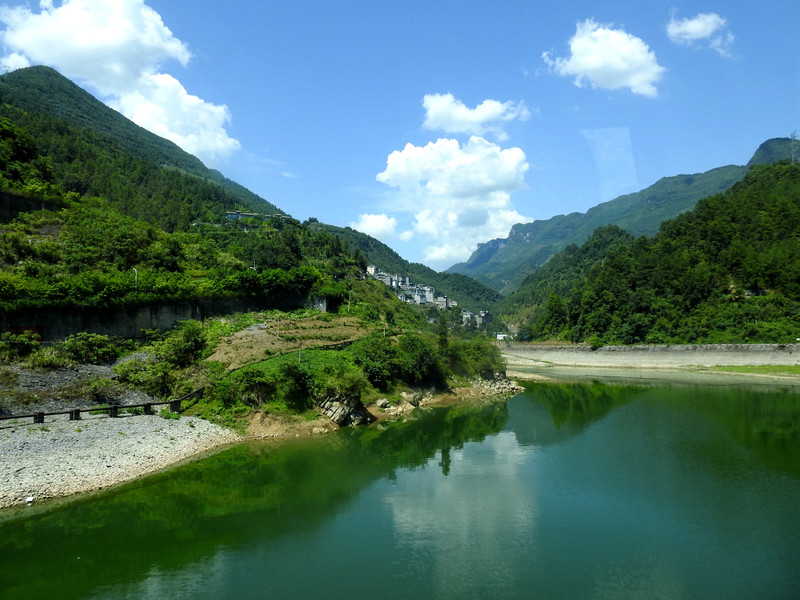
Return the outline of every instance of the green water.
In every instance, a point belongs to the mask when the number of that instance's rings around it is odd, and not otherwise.
[[[743,387],[605,385],[595,384],[538,385],[502,404],[430,411],[419,420],[282,445],[250,443],[118,489],[30,514],[7,515],[0,522],[0,598],[236,598],[800,598],[800,398],[790,390],[766,391]]]

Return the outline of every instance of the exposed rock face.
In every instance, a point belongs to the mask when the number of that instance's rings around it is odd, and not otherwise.
[[[318,401],[317,404],[322,413],[337,425],[342,426],[367,424],[372,421],[372,417],[360,401],[346,398],[328,398],[323,400]]]

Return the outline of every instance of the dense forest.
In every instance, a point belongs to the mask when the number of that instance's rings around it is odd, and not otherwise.
[[[498,349],[484,339],[460,340],[445,324],[431,325],[421,310],[398,300],[383,284],[363,277],[367,264],[364,254],[342,237],[278,213],[227,220],[224,209],[244,206],[227,189],[191,174],[130,155],[111,139],[89,129],[75,129],[47,115],[34,115],[5,104],[0,121],[0,197],[5,202],[16,196],[46,200],[49,208],[25,212],[0,227],[0,311],[10,316],[21,311],[102,310],[189,300],[231,298],[255,300],[256,312],[180,323],[168,332],[146,331],[137,342],[81,331],[54,345],[43,346],[32,331],[0,333],[0,364],[21,362],[32,369],[51,369],[83,363],[106,364],[136,349],[139,355],[116,366],[114,380],[94,380],[69,394],[103,403],[112,400],[118,388],[135,388],[156,397],[176,397],[203,386],[204,399],[192,408],[193,413],[235,427],[244,427],[242,419],[254,409],[315,414],[315,403],[330,400],[359,402],[363,395],[387,395],[395,402],[409,386],[444,386],[455,377],[493,376],[505,369]],[[247,327],[266,328],[265,322],[283,322],[283,331],[271,334],[269,347],[260,347],[252,361],[229,371],[220,361],[206,361],[221,344],[230,344],[230,336]],[[326,298],[328,314],[303,308],[314,298]],[[313,331],[313,341],[302,341],[296,332],[306,322]],[[15,380],[15,371],[3,368],[4,385]]]
[[[323,231],[312,231],[291,218],[275,216],[228,222],[219,215],[213,223],[198,222],[184,231],[167,231],[154,223],[125,215],[116,201],[63,189],[64,179],[57,176],[49,157],[42,155],[33,136],[26,129],[0,117],[0,184],[9,192],[43,197],[64,208],[23,213],[14,221],[3,226],[0,237],[0,310],[8,311],[35,308],[108,308],[141,305],[155,302],[226,297],[257,296],[275,304],[301,300],[313,293],[331,297],[335,304],[345,295],[347,281],[366,267],[364,256],[344,246],[339,238]],[[88,172],[93,171],[91,161],[74,161]],[[199,210],[208,209],[209,203],[202,197],[197,201]]]
[[[793,342],[800,334],[800,166],[789,164],[753,167],[743,180],[726,192],[701,200],[694,209],[663,223],[655,238],[635,238],[610,228],[600,230],[582,248],[570,247],[552,259],[551,264],[530,278],[517,293],[504,301],[504,314],[522,316],[525,322],[520,329],[522,339],[556,338],[572,341],[588,341],[593,344],[756,342]]]
[[[214,241],[215,250],[204,249],[205,256],[216,251],[226,254],[220,259],[225,266],[229,256],[257,268],[285,268],[302,265],[297,256],[316,253],[319,246],[330,246],[329,254],[345,251],[360,261],[359,253],[387,271],[395,261],[401,266],[394,270],[411,276],[415,282],[429,284],[471,310],[490,309],[499,295],[465,276],[440,274],[422,265],[407,263],[379,241],[351,230],[325,225],[311,219],[303,225],[287,220],[284,211],[205,166],[200,161],[166,140],[138,127],[50,68],[33,66],[0,76],[0,136],[6,145],[2,159],[6,167],[1,186],[16,193],[46,199],[55,206],[64,206],[68,199],[103,198],[101,212],[111,208],[120,215],[152,226],[150,237],[161,235],[154,231],[180,234],[169,239],[172,247],[197,244],[197,236]],[[180,276],[162,274],[161,279],[171,279],[167,299],[230,294],[230,285],[213,281],[215,276],[226,277],[209,262],[190,267],[179,251],[173,261],[201,277],[176,283]],[[241,223],[239,228],[255,234],[230,242],[236,228],[225,224],[225,212],[237,210],[258,214],[258,225]],[[149,302],[145,286],[135,299],[129,296],[116,302],[123,304]],[[109,286],[99,281],[87,287],[85,296]],[[40,304],[50,297],[28,286]],[[29,222],[25,235],[35,235],[36,225]],[[24,260],[42,265],[43,261],[31,255]],[[125,285],[113,283],[114,297]],[[102,217],[98,217],[98,230],[107,226]],[[100,263],[94,270],[109,274]],[[122,269],[133,267],[130,256]],[[277,228],[282,234],[263,235]],[[40,268],[28,264],[27,273]],[[282,220],[266,218],[282,214]],[[14,255],[7,253],[6,260],[14,260]],[[294,234],[300,235],[297,241],[290,240]],[[205,274],[212,269],[210,280]]]

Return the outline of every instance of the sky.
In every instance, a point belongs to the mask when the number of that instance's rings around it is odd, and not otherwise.
[[[745,164],[761,142],[800,130],[800,3],[795,0],[630,2],[499,0],[302,0],[258,2],[234,0],[56,0],[0,2],[0,29],[4,71],[40,64],[51,66],[136,123],[168,139],[300,220],[312,218],[372,234],[408,259],[442,270],[469,257],[479,243],[506,237],[514,224],[585,210],[621,195],[638,191],[666,176],[696,173],[728,164]]]

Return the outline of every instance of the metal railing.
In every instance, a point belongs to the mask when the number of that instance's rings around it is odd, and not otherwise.
[[[42,411],[27,414],[15,415],[0,415],[0,420],[25,419],[32,418],[34,424],[43,424],[46,416],[69,415],[69,420],[81,420],[81,413],[108,413],[109,417],[116,418],[120,416],[120,412],[139,408],[143,409],[143,414],[148,415],[155,414],[152,407],[157,406],[169,405],[170,413],[182,413],[182,405],[184,401],[192,397],[200,397],[205,388],[199,388],[179,398],[163,401],[141,403],[137,404],[113,405],[98,407],[78,408],[61,411],[46,412]]]

